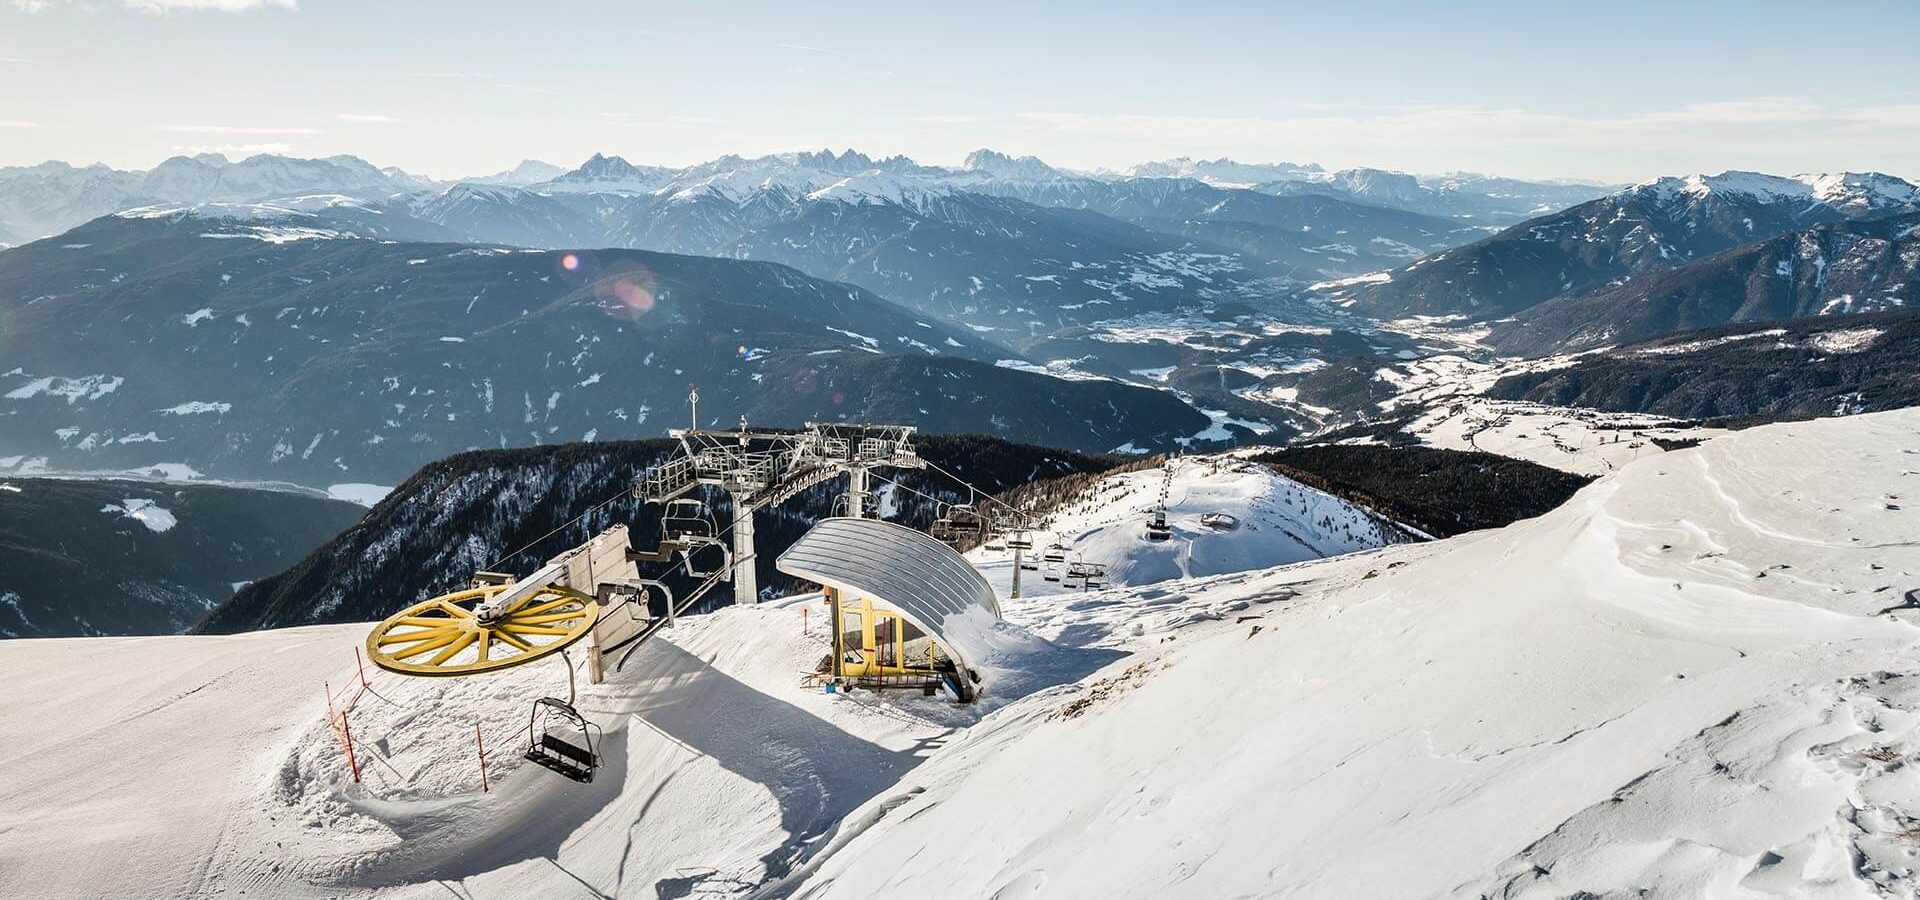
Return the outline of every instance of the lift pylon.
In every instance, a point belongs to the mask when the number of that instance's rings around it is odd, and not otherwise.
[[[732,500],[732,582],[736,605],[758,602],[753,520],[754,514],[842,474],[848,475],[848,515],[862,517],[867,509],[869,471],[876,468],[921,468],[925,465],[912,446],[913,426],[873,424],[808,423],[802,431],[755,430],[743,421],[738,429],[678,429],[668,432],[680,442],[680,454],[648,470],[633,484],[632,496],[649,503],[667,503],[701,486],[720,488]]]

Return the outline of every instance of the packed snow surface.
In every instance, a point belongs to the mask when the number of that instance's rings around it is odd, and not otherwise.
[[[1048,570],[1063,568],[1043,564],[1045,552],[1056,543],[1065,548],[1066,559],[1104,565],[1110,586],[1140,586],[1172,580],[1260,569],[1366,550],[1415,539],[1414,533],[1350,503],[1276,474],[1265,466],[1230,455],[1179,457],[1161,466],[1102,477],[1062,508],[1050,511],[1050,531],[1027,535],[1035,547],[1023,553],[1023,562],[1040,564],[1040,568],[1022,573],[1023,595],[1065,593],[1065,580],[1047,582]],[[976,549],[969,554],[1002,596],[1009,594],[1014,570],[1013,551],[997,544]],[[1154,542],[1147,537],[1147,519],[1161,506],[1163,488],[1171,539]],[[1217,529],[1201,522],[1209,514],[1226,514],[1235,525]]]
[[[355,692],[353,654],[366,626],[328,626],[238,636],[0,641],[0,726],[24,737],[0,765],[0,877],[36,896],[729,897],[1914,897],[1920,811],[1920,519],[1920,410],[1757,428],[1635,462],[1584,490],[1557,512],[1500,530],[1299,564],[1008,602],[994,691],[972,708],[916,695],[826,694],[802,681],[825,650],[822,604],[808,596],[686,619],[599,686],[580,685],[579,707],[606,729],[600,778],[584,787],[519,762],[528,700],[568,690],[558,661],[465,680],[372,676],[372,691]],[[352,703],[363,781],[354,785],[325,716],[328,695]],[[1193,484],[1225,493],[1239,476],[1225,463]],[[481,791],[476,727],[488,750],[488,791]]]
[[[1223,593],[1300,592],[1256,621],[1125,660],[1070,694],[1039,697],[1002,711],[848,820],[858,826],[794,883],[794,896],[1333,897],[1914,897],[1920,840],[1920,662],[1920,519],[1900,499],[1920,489],[1920,410],[1755,429],[1633,464],[1540,519],[1452,540],[1208,584]]]

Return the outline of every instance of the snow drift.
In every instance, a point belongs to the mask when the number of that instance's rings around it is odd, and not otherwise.
[[[892,891],[960,896],[1239,897],[1912,897],[1920,826],[1920,674],[1913,657],[1920,644],[1920,524],[1901,498],[1920,490],[1920,411],[1761,428],[1632,465],[1550,515],[1496,532],[1271,573],[1214,588],[1223,592],[1299,591],[1259,621],[1129,662],[1068,697],[1038,697],[983,724],[850,820],[862,826],[791,885],[798,897],[869,897]]]

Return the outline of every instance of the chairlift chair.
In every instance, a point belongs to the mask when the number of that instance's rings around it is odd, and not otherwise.
[[[976,507],[971,504],[962,503],[949,507],[943,519],[949,523],[949,527],[957,534],[973,535],[982,533],[984,529],[984,519]]]
[[[664,541],[713,542],[718,540],[718,529],[710,510],[704,502],[693,498],[678,498],[667,503],[661,516],[661,533]]]
[[[1077,561],[1069,565],[1066,575],[1067,578],[1078,581],[1081,586],[1087,589],[1092,589],[1105,586],[1105,568],[1104,564],[1082,561]]]
[[[1015,550],[1031,550],[1033,547],[1032,541],[1023,533],[1011,536],[1007,539],[1006,544],[1007,548]]]
[[[588,721],[571,705],[554,697],[543,697],[534,702],[529,721],[529,746],[524,755],[526,759],[576,782],[591,783],[599,764],[592,732],[600,727]]]
[[[733,554],[723,541],[695,541],[683,545],[677,552],[681,560],[681,566],[687,576],[697,579],[706,579],[732,568]]]

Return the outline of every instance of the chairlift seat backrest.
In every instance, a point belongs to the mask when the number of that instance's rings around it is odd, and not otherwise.
[[[710,541],[716,539],[718,533],[715,521],[706,504],[700,500],[682,498],[669,502],[663,511],[661,521],[661,531],[664,540],[681,540],[690,538]]]
[[[529,724],[530,742],[524,758],[565,777],[583,783],[591,782],[599,761],[592,747],[593,741],[590,729],[595,727],[571,706],[554,698],[541,698],[535,701]],[[584,746],[568,740],[556,732],[568,728],[578,733]]]

